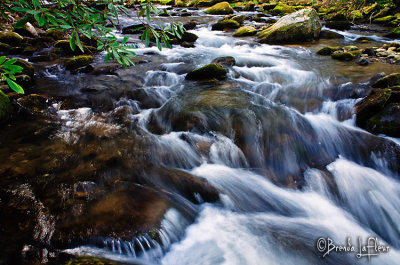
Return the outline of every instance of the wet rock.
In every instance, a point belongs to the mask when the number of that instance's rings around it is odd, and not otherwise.
[[[320,34],[320,38],[323,39],[344,39],[344,36],[338,33],[328,30],[322,30]]]
[[[0,53],[7,53],[11,50],[12,46],[9,45],[4,43],[0,42]]]
[[[25,47],[22,53],[22,54],[30,56],[31,55],[37,51],[37,48],[35,47],[27,46],[29,47]]]
[[[236,63],[235,58],[231,56],[226,56],[228,57],[219,57],[213,60],[212,63],[215,63],[221,65],[225,67],[230,67],[236,65]]]
[[[116,71],[122,68],[121,64],[117,63],[105,63],[107,64],[96,65],[92,71],[91,70],[90,74],[95,75],[117,75]]]
[[[377,113],[381,111],[384,107],[391,95],[391,89],[382,89],[375,91],[361,101],[357,103],[355,107],[356,119],[356,124],[360,127],[364,127],[367,120]]]
[[[143,33],[144,29],[144,28],[143,24],[136,24],[132,25],[125,27],[122,28],[122,34],[139,34]]]
[[[360,50],[348,51],[342,51],[340,50],[333,53],[332,53],[331,57],[334,59],[344,61],[349,61],[354,59],[358,57],[361,53],[361,51]]]
[[[17,75],[16,78],[16,82],[22,87],[26,90],[32,86],[33,86],[34,82],[34,81],[30,76],[26,75]]]
[[[200,68],[194,70],[190,72],[186,75],[186,79],[191,80],[211,80],[213,79],[222,80],[226,78],[227,71],[220,65],[215,63],[211,63]]]
[[[228,2],[223,2],[216,4],[211,7],[207,9],[206,9],[205,13],[207,14],[218,15],[222,15],[233,14],[234,12],[232,8],[229,4]]]
[[[92,54],[98,52],[98,51],[95,47],[89,46],[84,45],[84,43],[82,43],[84,51],[83,53],[76,45],[74,52],[72,49],[71,49],[69,40],[61,40],[57,41],[53,44],[55,48],[58,48],[62,50],[62,53],[69,55],[76,54]]]
[[[362,66],[366,66],[370,63],[369,62],[366,58],[362,57],[360,57],[356,59],[355,63]]]
[[[375,49],[371,48],[365,48],[362,52],[362,54],[367,54],[369,56],[375,56],[376,54],[376,53]]]
[[[67,265],[124,265],[122,264],[114,261],[101,258],[91,257],[77,257],[79,258],[74,258],[69,260],[66,264]]]
[[[400,137],[400,104],[397,103],[393,104],[389,104],[381,111],[367,120],[365,127],[367,130],[376,134],[385,134],[389,136],[396,137]]]
[[[346,30],[350,29],[351,25],[351,23],[347,21],[327,21],[325,25],[326,27],[339,30]]]
[[[322,26],[318,16],[315,10],[311,8],[304,9],[283,17],[277,22],[269,28],[264,30],[257,34],[259,42],[264,43],[291,43],[300,42],[312,39],[315,39],[319,37],[320,31]]]
[[[27,22],[24,27],[19,29],[14,29],[16,30],[14,31],[23,36],[32,37],[38,37],[38,33],[35,27],[33,27],[31,23]]]
[[[400,73],[394,73],[389,75],[388,75],[379,79],[371,84],[372,87],[377,88],[384,88],[393,87],[399,85],[400,85]]]
[[[195,203],[208,202],[216,202],[219,198],[219,194],[217,189],[211,185],[204,179],[200,179],[186,172],[181,170],[168,167],[160,167],[152,170],[150,174],[153,182],[154,182],[166,189],[177,192],[186,198]],[[199,194],[202,200],[199,201]]]
[[[82,55],[80,56],[75,56],[64,63],[65,68],[68,70],[74,70],[80,67],[87,65],[93,61],[93,56],[87,55]]]
[[[240,25],[243,24],[244,20],[245,20],[245,16],[243,15],[229,15],[225,16],[222,20],[233,20],[239,23]]]
[[[241,27],[235,32],[233,36],[236,37],[251,36],[255,35],[257,31],[255,27],[254,26],[246,25]]]
[[[130,240],[134,237],[153,229],[157,230],[164,214],[169,207],[169,203],[166,196],[163,192],[142,186],[125,183],[124,185],[118,185],[110,192],[84,206],[84,211],[80,211],[75,215],[67,215],[58,221],[52,240],[55,245],[68,245],[72,242],[86,242],[90,239],[96,240],[99,237],[106,237],[119,238],[125,240]]]
[[[33,79],[34,77],[34,66],[28,62],[24,60],[20,59],[19,58],[15,64],[16,65],[23,67],[23,69],[21,73],[18,73],[22,75],[27,75]]]
[[[3,43],[10,45],[14,47],[20,45],[23,40],[23,37],[18,34],[14,32],[6,31],[1,31],[0,34],[0,42]]]
[[[95,190],[97,187],[96,183],[89,181],[82,181],[75,184],[74,185],[74,196],[78,198],[82,198],[90,196],[91,193],[95,192]]]
[[[51,29],[47,30],[45,33],[46,38],[47,37],[49,37],[53,39],[53,41],[62,40],[68,37],[66,33],[67,32]]]
[[[0,89],[0,121],[2,121],[8,118],[11,114],[11,104],[9,99]]]
[[[181,46],[185,48],[193,48],[196,46],[194,44],[186,41],[183,42],[179,44],[181,45]]]
[[[245,11],[254,11],[255,9],[255,4],[251,2],[247,2],[243,9]]]
[[[237,21],[233,20],[223,20],[219,21],[215,24],[212,25],[212,30],[219,30],[232,29],[236,29],[240,27],[239,23]]]
[[[277,3],[270,2],[272,3],[266,3],[262,5],[263,10],[266,11],[273,10],[277,5]]]
[[[35,114],[41,113],[48,107],[47,98],[44,97],[36,94],[31,94],[20,98],[17,101],[19,105],[30,112],[30,113]]]
[[[338,46],[336,47],[324,47],[318,50],[317,53],[317,54],[322,55],[330,55],[334,53],[336,51],[341,49],[342,48]]]
[[[202,7],[209,7],[214,5],[218,3],[224,1],[222,0],[200,0],[197,4],[197,6]]]
[[[188,42],[190,43],[195,42],[198,38],[199,37],[195,34],[190,32],[185,32],[182,36],[181,40],[180,41],[184,42]]]
[[[194,29],[197,25],[197,22],[193,20],[189,21],[191,22],[186,23],[183,25],[186,30],[190,30]]]

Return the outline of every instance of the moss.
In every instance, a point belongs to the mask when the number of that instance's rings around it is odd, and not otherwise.
[[[390,22],[391,21],[396,19],[396,17],[394,16],[388,15],[390,16],[380,17],[382,18],[377,18],[373,20],[373,23],[380,24],[386,24]]]
[[[31,112],[32,113],[40,113],[45,109],[47,108],[47,99],[39,95],[35,94],[32,94],[19,98],[17,101],[19,105],[20,105]]]
[[[364,18],[364,17],[363,13],[359,10],[353,10],[353,12],[352,10],[350,14],[351,18],[352,19],[359,20],[363,20]]]
[[[0,120],[6,119],[10,116],[11,112],[11,104],[9,99],[0,89]]]
[[[119,263],[116,263],[116,262],[98,258],[92,257],[78,257],[80,258],[75,258],[68,261],[65,265],[116,265]]]
[[[400,38],[400,27],[395,27],[397,28],[392,29],[389,33],[384,36],[384,37],[393,38]]]
[[[278,15],[283,15],[295,12],[296,10],[295,8],[284,4],[278,4],[275,8],[270,11],[271,14]]]
[[[224,68],[220,65],[215,63],[211,63],[200,68],[194,70],[190,72],[186,75],[186,79],[191,80],[207,80],[216,79],[221,80],[226,78],[226,74],[227,72],[225,68]]]
[[[206,10],[205,13],[208,14],[218,15],[225,14],[233,14],[234,12],[232,8],[229,4],[228,2],[223,2],[216,4]]]
[[[378,5],[377,1],[376,3],[373,4],[369,6],[364,7],[363,9],[363,13],[367,15],[371,14],[376,9]]]
[[[5,43],[0,42],[0,52],[9,52],[9,50],[13,47]]]
[[[372,82],[372,87],[377,88],[385,88],[392,87],[400,85],[400,73],[394,73],[392,74],[391,74],[379,79],[373,83]]]
[[[330,55],[336,51],[342,48],[338,46],[336,47],[324,47],[317,51],[317,54],[322,55]]]
[[[64,64],[67,70],[74,70],[80,67],[87,65],[93,61],[93,56],[87,55],[82,55],[78,56],[75,56],[72,58],[66,61]]]
[[[364,127],[367,120],[377,113],[383,109],[386,103],[389,99],[392,93],[393,92],[389,89],[381,89],[374,92],[376,93],[371,94],[356,104],[356,110],[355,108],[356,116],[356,124],[361,127]]]
[[[53,41],[61,40],[65,38],[65,33],[64,31],[60,31],[52,29],[50,29],[46,31],[45,36],[49,37],[53,39]]]
[[[381,111],[367,120],[365,127],[368,131],[378,134],[384,133],[389,136],[398,137],[400,136],[400,104],[390,104]]]
[[[13,46],[18,46],[23,41],[23,37],[18,34],[14,32],[7,31],[4,31],[0,32],[0,42]]]
[[[30,46],[28,46],[24,48],[23,53],[25,55],[31,55],[38,50],[37,49],[37,48]]]
[[[236,29],[240,27],[239,23],[237,21],[233,20],[223,20],[218,22],[212,26],[212,30],[217,30],[232,29]]]
[[[360,49],[355,51],[343,52],[335,52],[330,56],[334,59],[345,61],[349,61],[354,59],[360,55],[361,53]]]
[[[233,36],[236,37],[248,36],[252,36],[256,34],[256,28],[253,26],[247,25],[238,29]]]
[[[356,46],[352,45],[347,45],[349,46],[344,46],[343,49],[347,51],[356,51],[360,49]]]

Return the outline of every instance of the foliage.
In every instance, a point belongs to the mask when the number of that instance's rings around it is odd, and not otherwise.
[[[130,46],[127,45],[128,41],[128,37],[123,38],[120,42],[114,32],[119,21],[119,15],[123,13],[130,16],[129,11],[124,5],[124,0],[57,0],[51,1],[35,0],[29,1],[21,0],[17,1],[7,0],[2,0],[0,4],[0,13],[6,20],[9,14],[18,15],[22,18],[14,25],[14,28],[23,28],[28,21],[35,21],[39,27],[46,29],[53,29],[68,32],[70,36],[69,42],[72,52],[77,48],[84,52],[84,46],[82,38],[86,38],[97,41],[97,50],[106,52],[105,60],[108,61],[113,58],[119,63],[125,66],[135,65],[131,59],[136,55]],[[166,47],[170,48],[169,39],[174,36],[181,38],[185,30],[181,23],[173,23],[158,30],[149,24],[153,15],[158,15],[161,11],[154,6],[151,0],[146,0],[138,7],[134,7],[136,11],[136,15],[142,23],[142,27],[144,31],[141,38],[149,47],[151,36],[155,39],[158,49],[162,49],[161,42]],[[15,88],[15,82],[12,81],[10,75],[3,72],[4,77],[8,76],[5,80]]]
[[[18,93],[24,93],[24,91],[21,86],[14,82],[16,79],[15,74],[18,73],[22,72],[23,68],[21,66],[15,65],[13,64],[18,61],[16,60],[18,59],[6,59],[6,57],[1,55],[0,60],[0,72],[1,80],[3,80],[7,82],[11,89]]]

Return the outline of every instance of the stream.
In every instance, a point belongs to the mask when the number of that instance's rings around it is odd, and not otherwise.
[[[71,106],[57,102],[51,103],[51,116],[14,123],[1,131],[2,185],[16,192],[23,187],[34,192],[35,199],[51,209],[51,217],[62,210],[57,200],[72,211],[83,211],[74,206],[69,208],[68,191],[78,183],[92,183],[106,195],[111,182],[125,188],[124,183],[136,183],[165,193],[171,203],[163,215],[157,239],[145,234],[130,238],[106,236],[94,242],[84,241],[54,246],[68,254],[101,257],[128,264],[176,265],[313,264],[398,264],[400,257],[400,148],[398,139],[373,135],[355,126],[354,105],[370,92],[369,79],[383,72],[387,74],[398,71],[398,66],[376,62],[366,67],[317,55],[315,51],[324,46],[353,45],[359,36],[373,35],[368,43],[357,43],[358,47],[380,45],[387,41],[378,34],[351,30],[344,33],[345,39],[323,40],[309,44],[280,46],[255,43],[253,37],[233,38],[231,32],[211,31],[211,24],[221,16],[209,16],[200,11],[190,11],[194,15],[178,19],[183,22],[194,19],[200,23],[192,32],[199,36],[194,48],[175,47],[159,51],[154,47],[145,47],[140,43],[136,51],[139,61],[136,66],[117,70],[118,75],[72,75],[59,69],[55,64],[43,63],[36,65],[41,71],[36,83],[40,93],[65,99],[78,98]],[[218,191],[219,199],[213,202],[196,192],[187,197],[152,174],[152,169],[161,165],[166,170],[179,170],[207,182]],[[214,83],[185,81],[186,72],[212,62],[216,57],[233,56],[237,64],[229,68],[227,80]],[[368,237],[377,238],[380,245],[389,246],[390,251],[377,256],[357,258],[360,237],[364,245]],[[352,252],[333,251],[322,258],[324,252],[316,249],[319,238],[330,238],[338,245],[346,245],[348,238],[356,249]],[[42,220],[44,237],[58,237],[51,232],[57,220],[48,217]],[[124,26],[136,23],[125,16],[121,21]],[[95,217],[108,222],[113,219],[100,213]],[[103,54],[95,58],[97,65],[102,65]],[[155,22],[164,23],[169,18],[156,18]],[[28,138],[23,131],[33,132]]]

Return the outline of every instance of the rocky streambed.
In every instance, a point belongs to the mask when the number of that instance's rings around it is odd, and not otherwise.
[[[350,238],[376,236],[392,250],[372,260],[374,264],[394,264],[399,259],[400,233],[398,229],[400,202],[399,166],[400,152],[398,137],[398,76],[397,45],[395,40],[383,36],[391,30],[383,26],[353,25],[347,30],[333,29],[318,19],[322,10],[303,9],[279,21],[283,13],[265,14],[248,7],[246,11],[235,11],[224,4],[225,14],[216,15],[204,8],[169,8],[174,17],[156,17],[155,23],[164,23],[171,19],[181,21],[189,30],[182,40],[174,40],[173,49],[158,51],[156,47],[146,47],[137,39],[141,32],[134,32],[137,21],[128,17],[122,17],[120,37],[127,34],[133,38],[129,45],[136,46],[136,67],[123,68],[114,63],[104,64],[104,54],[90,54],[91,44],[87,39],[86,54],[72,54],[60,32],[42,32],[36,37],[24,36],[16,45],[24,69],[26,96],[16,95],[3,88],[9,99],[1,129],[0,200],[1,257],[4,264],[263,264],[267,260],[274,264],[353,264],[357,260],[352,253],[335,253],[322,260],[315,244],[318,237],[330,237],[340,242]],[[341,53],[358,54],[343,60],[335,60],[332,55]],[[32,52],[24,51],[36,42],[44,46]],[[339,47],[328,51],[329,56],[320,55],[323,47]],[[356,63],[362,59],[368,60],[368,65]],[[280,8],[263,5],[263,10]],[[284,21],[301,20],[299,24]],[[9,56],[17,51],[7,50]],[[362,258],[359,264],[368,264]]]

